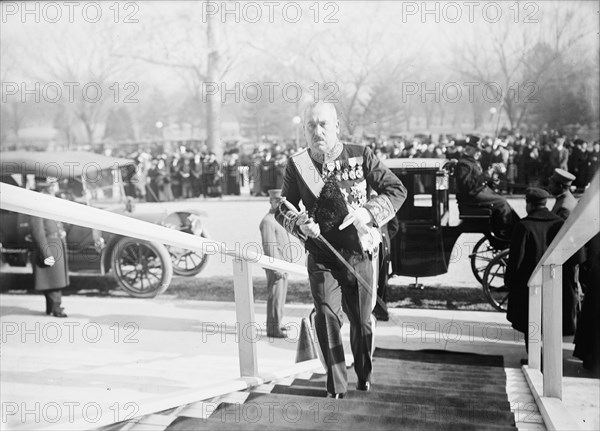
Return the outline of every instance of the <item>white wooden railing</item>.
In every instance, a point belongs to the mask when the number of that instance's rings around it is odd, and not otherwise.
[[[572,425],[564,422],[560,410],[564,410],[562,388],[563,369],[562,336],[562,265],[600,231],[600,171],[597,171],[580,201],[552,242],[535,269],[529,281],[529,342],[528,365],[524,370],[531,386],[536,386],[543,364],[542,393],[537,397],[541,413],[549,416],[544,418],[547,425],[553,421],[564,426]],[[540,388],[531,387],[535,394]]]
[[[252,274],[252,265],[283,272],[299,274],[307,277],[307,269],[303,266],[269,257],[248,249],[241,255],[228,248],[226,244],[209,240],[165,227],[118,214],[72,202],[7,184],[0,183],[0,208],[7,210],[55,220],[130,237],[159,243],[209,254],[218,254],[232,256],[234,288],[238,336],[238,344],[240,371],[241,377],[254,377],[258,375],[256,344],[253,340],[259,339],[255,322]]]

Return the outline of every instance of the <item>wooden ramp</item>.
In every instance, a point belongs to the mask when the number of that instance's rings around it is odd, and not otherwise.
[[[345,399],[339,400],[326,398],[325,374],[305,374],[274,383],[258,386],[246,391],[237,392],[105,427],[103,431],[148,430],[224,430],[238,429],[249,430],[308,429],[338,430],[417,429],[462,430],[517,430],[506,392],[506,378],[502,356],[495,356],[430,350],[412,351],[376,349],[374,363],[373,387],[370,392],[355,391],[356,377],[353,370],[349,370],[349,391]]]

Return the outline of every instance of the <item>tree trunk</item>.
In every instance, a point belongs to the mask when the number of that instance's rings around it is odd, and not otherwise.
[[[218,160],[222,160],[223,150],[220,135],[221,117],[220,119],[221,109],[221,95],[219,91],[214,94],[207,94],[207,142],[208,150],[215,153]],[[220,87],[219,79],[220,65],[220,55],[218,45],[218,28],[217,30],[218,20],[217,15],[208,14],[207,19],[208,60],[207,63],[207,78],[208,82]]]

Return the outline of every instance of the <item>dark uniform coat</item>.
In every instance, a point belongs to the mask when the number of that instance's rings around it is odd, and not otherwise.
[[[35,281],[35,290],[41,291],[64,288],[69,285],[68,266],[68,260],[66,244],[66,234],[61,223],[53,220],[31,216],[30,223],[34,249],[32,263]],[[44,260],[50,256],[54,257],[56,263],[52,266],[48,266],[44,264]]]
[[[507,312],[507,319],[512,323],[512,327],[521,332],[526,333],[528,329],[529,315],[528,317],[529,293],[528,282],[536,266],[549,245],[560,229],[564,221],[544,207],[535,210],[516,225],[512,237],[507,268],[505,276],[505,283],[509,290]]]
[[[481,167],[477,160],[473,157],[465,154],[459,160],[454,169],[454,173],[457,189],[456,196],[458,204],[480,205],[487,206],[492,209],[492,215],[493,227],[496,233],[508,237],[515,223],[519,220],[518,216],[503,197],[494,192],[491,188],[486,185],[486,181]]]
[[[600,262],[600,232],[589,241],[585,248],[586,261],[581,265],[580,272],[580,278],[585,288],[585,295],[574,341],[575,347],[573,355],[583,360],[583,366],[600,374]]]

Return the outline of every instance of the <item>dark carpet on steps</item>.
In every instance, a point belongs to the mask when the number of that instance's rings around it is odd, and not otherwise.
[[[369,392],[356,391],[354,387],[356,380],[353,370],[348,370],[349,380],[349,391],[343,400],[326,399],[325,376],[321,374],[313,374],[310,379],[296,379],[289,385],[275,384],[270,393],[251,392],[244,404],[222,403],[207,420],[180,416],[168,426],[167,430],[196,430],[241,429],[245,430],[312,429],[336,430],[363,429],[375,430],[380,429],[410,430],[415,429],[456,430],[516,430],[505,390],[506,380],[502,356],[495,356],[434,350],[409,351],[403,350],[376,349],[374,356],[373,389]]]

